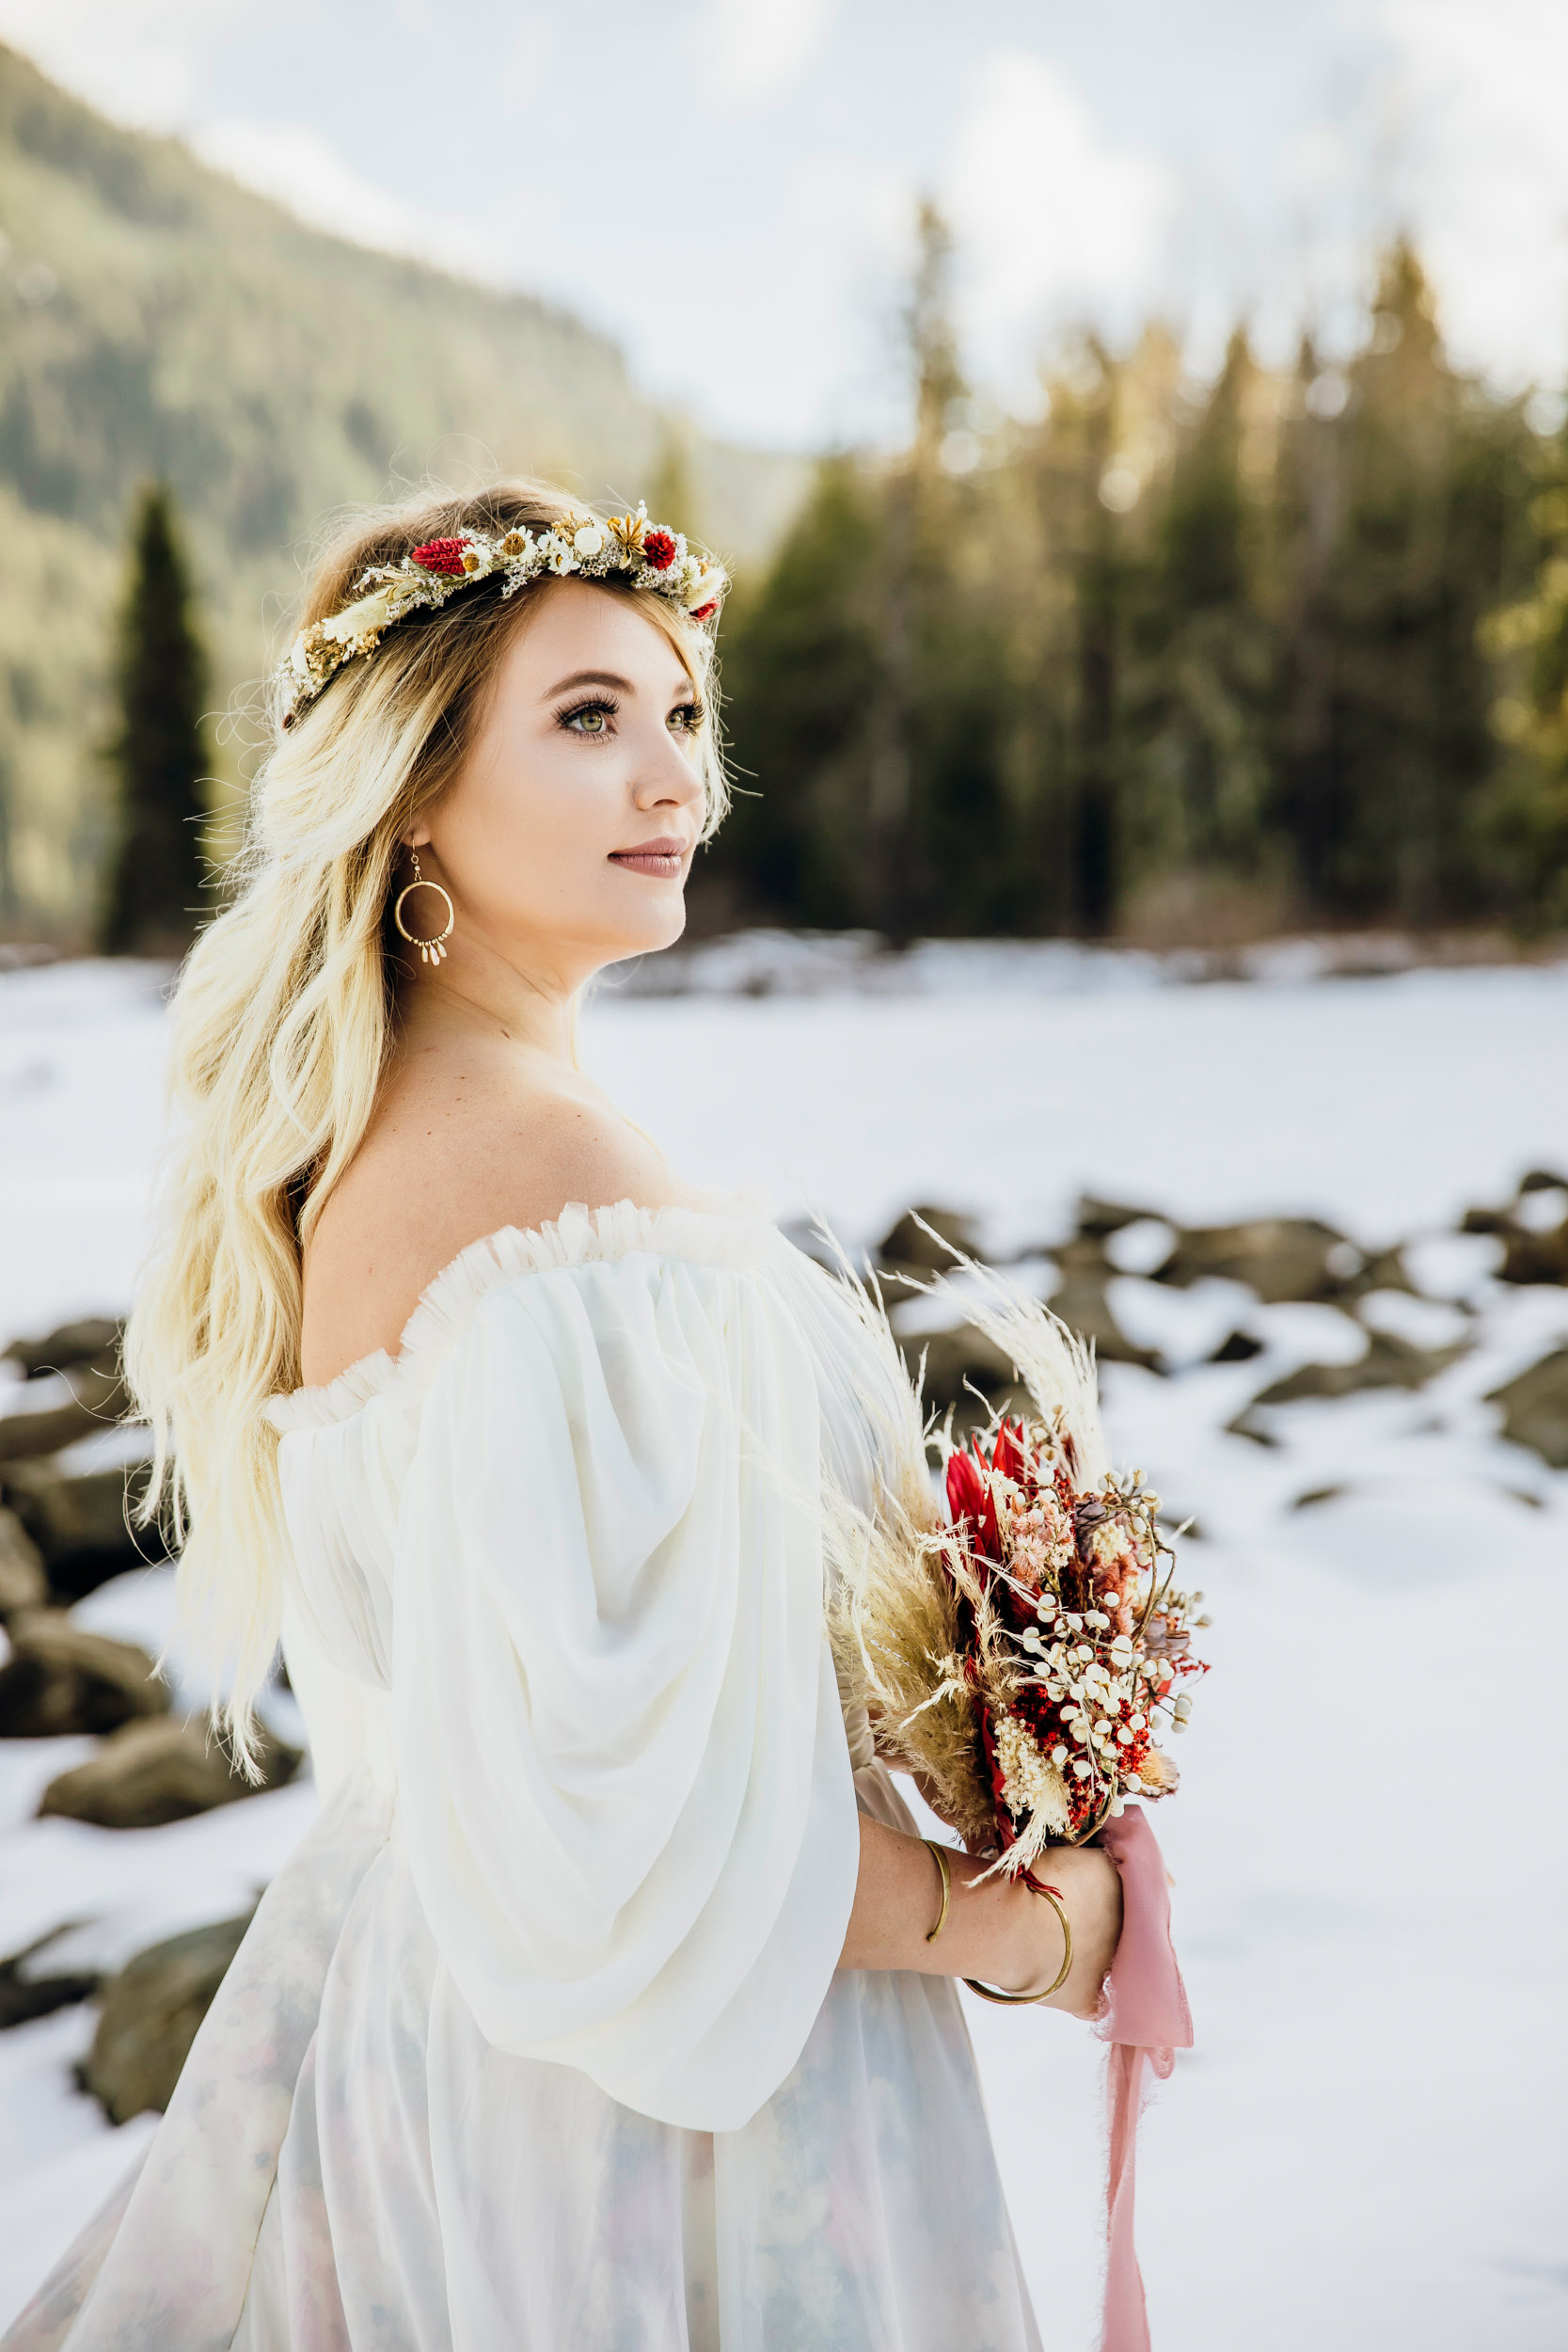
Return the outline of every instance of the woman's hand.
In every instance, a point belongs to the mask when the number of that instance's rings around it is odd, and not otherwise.
[[[1052,1982],[1063,1962],[1063,1932],[1053,1906],[1020,1882],[985,1875],[986,1864],[951,1849],[946,1852],[952,1890],[947,1917],[934,1942],[926,1940],[941,1914],[941,1881],[934,1859],[922,1840],[862,1816],[861,1866],[856,1896],[839,1965],[849,1968],[903,1969],[976,1979],[999,1990],[1025,1995]],[[1073,1932],[1073,1963],[1064,1983],[1041,2004],[1092,2019],[1121,1929],[1120,1879],[1108,1854],[1096,1848],[1061,1848],[1042,1857],[1037,1875],[1058,1889]]]
[[[1072,1926],[1072,1963],[1065,1981],[1041,2003],[1090,2021],[1097,2014],[1101,1988],[1114,1960],[1121,1928],[1122,1899],[1120,1876],[1111,1857],[1099,1847],[1050,1850],[1035,1867],[1037,1877],[1057,1888]],[[1035,1916],[1030,1921],[1030,1937],[1040,1961],[1032,1984],[1049,1985],[1060,1967],[1063,1952],[1060,1924],[1051,1904],[1026,1888]],[[1029,1986],[1007,1985],[997,1989],[1028,1991]]]

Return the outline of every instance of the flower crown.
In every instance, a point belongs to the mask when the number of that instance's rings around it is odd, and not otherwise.
[[[433,539],[392,564],[371,566],[359,576],[350,604],[298,634],[278,674],[283,700],[281,724],[289,728],[346,662],[373,651],[388,629],[414,610],[441,607],[463,587],[499,575],[503,596],[508,597],[544,573],[596,580],[621,575],[634,587],[653,590],[699,625],[714,620],[728,582],[722,567],[691,551],[681,534],[649,523],[644,504],[634,513],[600,521],[568,513],[542,532],[516,527],[495,538],[475,532]]]

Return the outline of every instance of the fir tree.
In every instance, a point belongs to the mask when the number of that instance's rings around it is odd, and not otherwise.
[[[166,489],[152,485],[143,493],[135,526],[130,580],[121,616],[116,682],[120,717],[107,754],[118,786],[117,834],[100,941],[106,953],[178,955],[187,946],[198,920],[203,884],[201,835],[207,814],[201,788],[207,767],[202,723],[206,665],[191,621],[189,580]]]

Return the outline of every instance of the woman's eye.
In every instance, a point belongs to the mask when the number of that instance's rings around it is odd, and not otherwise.
[[[678,707],[672,712],[668,723],[672,730],[689,734],[697,732],[703,722],[703,711],[701,706],[694,701]]]
[[[566,713],[562,723],[570,731],[595,738],[608,734],[610,711],[605,705],[589,705]]]

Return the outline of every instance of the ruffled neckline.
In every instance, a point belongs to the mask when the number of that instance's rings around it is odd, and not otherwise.
[[[611,1262],[643,1251],[719,1267],[750,1267],[782,1240],[763,1194],[743,1191],[708,1209],[671,1205],[650,1210],[626,1199],[599,1209],[570,1202],[554,1221],[533,1230],[507,1226],[467,1246],[425,1288],[404,1327],[396,1353],[382,1348],[354,1362],[328,1383],[275,1395],[264,1407],[266,1420],[280,1434],[323,1427],[347,1420],[371,1401],[405,1387],[420,1392],[484,1299],[528,1275],[594,1262]]]

